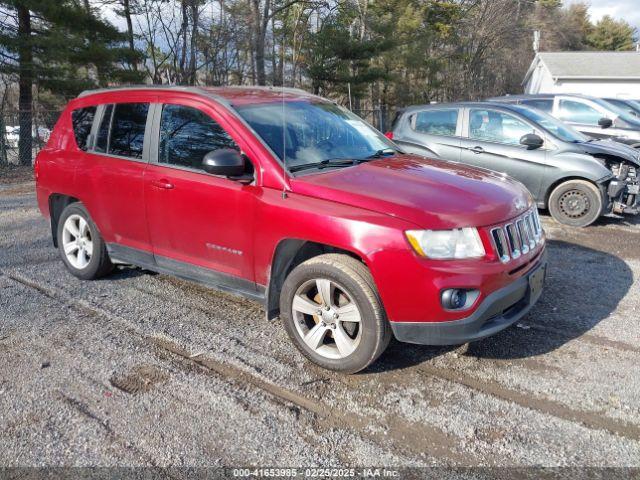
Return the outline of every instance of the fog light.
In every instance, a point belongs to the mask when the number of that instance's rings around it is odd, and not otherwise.
[[[443,307],[448,310],[457,310],[469,308],[475,301],[480,293],[476,290],[453,289],[449,289],[442,292],[441,301]]]

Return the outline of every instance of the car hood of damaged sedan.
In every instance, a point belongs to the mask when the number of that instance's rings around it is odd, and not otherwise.
[[[335,201],[403,219],[423,228],[436,229],[488,226],[504,222],[521,214],[533,205],[532,196],[522,184],[503,174],[464,165],[406,154],[371,161],[350,167],[316,171],[293,179],[291,185],[293,191],[300,194],[321,198],[331,198]]]
[[[610,140],[597,140],[599,141],[594,141],[577,144],[573,148],[577,151],[591,155],[613,155],[629,162],[636,167],[640,167],[640,153],[637,149],[625,144]]]

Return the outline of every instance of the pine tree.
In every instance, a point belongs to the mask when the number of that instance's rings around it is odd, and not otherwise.
[[[19,157],[22,163],[30,165],[32,153],[32,100],[34,87],[66,96],[71,96],[86,88],[107,84],[111,81],[123,82],[140,80],[139,73],[121,67],[123,62],[131,64],[136,53],[123,46],[124,37],[113,25],[99,18],[86,0],[82,2],[75,0],[2,0],[0,6],[16,21],[3,24],[0,31],[0,54],[2,58],[0,73],[18,76],[20,122]]]
[[[592,31],[587,38],[589,45],[596,50],[619,51],[630,50],[633,48],[635,40],[635,29],[624,20],[614,20],[611,16],[606,15],[594,26]]]

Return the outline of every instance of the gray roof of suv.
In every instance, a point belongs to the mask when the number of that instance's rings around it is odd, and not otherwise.
[[[510,105],[507,103],[498,101],[488,100],[489,101],[465,102],[439,103],[409,106],[403,109],[401,113],[404,115],[414,113],[418,111],[438,109],[473,107],[488,107],[505,108],[509,109]]]

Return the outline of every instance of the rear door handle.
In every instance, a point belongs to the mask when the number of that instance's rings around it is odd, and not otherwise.
[[[483,148],[479,146],[475,146],[475,147],[470,148],[470,152],[471,151],[476,154],[479,154],[484,153],[484,149]]]
[[[174,188],[174,185],[167,180],[166,179],[163,179],[159,180],[155,180],[151,181],[151,185],[157,188],[161,189],[165,189],[169,190]]]

